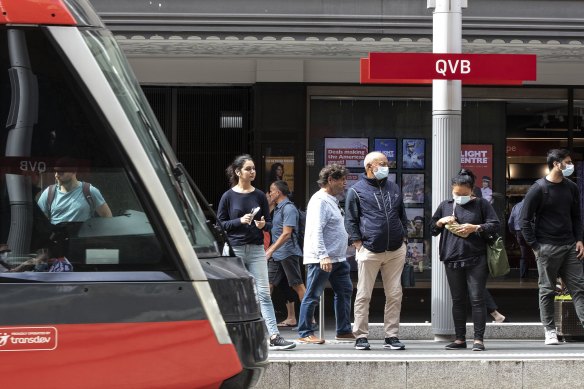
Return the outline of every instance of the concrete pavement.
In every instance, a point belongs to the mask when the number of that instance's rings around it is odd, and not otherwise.
[[[529,388],[573,388],[584,387],[584,342],[564,342],[556,346],[545,346],[543,340],[543,330],[540,323],[523,323],[534,339],[485,339],[486,352],[474,352],[469,348],[465,350],[444,350],[445,342],[436,342],[431,339],[408,339],[404,336],[399,337],[406,345],[406,350],[389,350],[382,348],[383,340],[369,337],[372,349],[367,351],[354,350],[354,342],[340,342],[334,340],[334,331],[328,330],[324,333],[327,341],[324,345],[300,344],[292,351],[269,352],[270,363],[257,388],[316,388],[320,389],[365,388]],[[282,335],[289,339],[294,339],[294,331],[283,330]],[[514,327],[513,331],[522,331],[521,324],[510,325],[502,324],[508,328]]]

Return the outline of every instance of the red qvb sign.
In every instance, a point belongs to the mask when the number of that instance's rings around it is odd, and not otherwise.
[[[445,54],[423,53],[370,53],[368,58],[361,59],[361,83],[429,83],[433,80],[461,80],[466,84],[519,84],[527,80],[536,80],[536,55],[514,54]]]

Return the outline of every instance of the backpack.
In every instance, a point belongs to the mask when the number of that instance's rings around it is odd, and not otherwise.
[[[92,216],[95,211],[95,206],[93,197],[91,196],[90,187],[90,183],[86,182],[82,182],[82,189],[84,197],[88,203],[90,207],[90,213]],[[54,183],[48,187],[47,199],[46,202],[47,213],[50,217],[51,211],[51,205],[54,200],[55,196],[56,185]]]
[[[295,206],[296,207],[298,212],[297,227],[294,231],[293,235],[297,236],[296,237],[296,241],[300,247],[301,250],[303,250],[306,221],[306,211],[301,210],[297,208],[295,204],[291,202],[288,203],[291,204]]]

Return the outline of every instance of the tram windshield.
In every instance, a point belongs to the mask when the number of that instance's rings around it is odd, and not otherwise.
[[[214,239],[209,229],[205,227],[205,217],[193,193],[192,189],[181,174],[171,148],[154,115],[138,83],[110,31],[104,30],[83,30],[82,34],[104,74],[109,82],[132,124],[161,180],[166,187],[176,189],[176,193],[168,193],[174,204],[175,211],[182,216],[182,220],[199,256],[204,257],[208,255],[216,256],[218,254]]]
[[[62,42],[51,35],[50,28],[2,27],[0,32],[0,70],[0,122],[6,123],[0,139],[3,161],[0,165],[0,272],[163,271],[169,274],[179,273],[179,261],[173,258],[176,254],[166,243],[169,239],[162,225],[167,211],[177,215],[199,257],[219,255],[216,242],[205,222],[205,217],[173,154],[161,129],[115,40],[108,31],[97,29],[79,29],[81,35],[71,34],[72,44],[86,43],[78,53],[77,61],[98,65],[107,81],[102,88],[110,88],[118,102],[110,101],[122,118],[102,109],[96,99],[100,91],[90,90],[66,54],[68,41]],[[170,201],[173,210],[158,210],[138,171],[147,167],[154,171],[152,180],[159,183]],[[136,149],[144,150],[149,166],[134,166],[131,161]],[[129,121],[131,130],[121,133],[116,124]]]

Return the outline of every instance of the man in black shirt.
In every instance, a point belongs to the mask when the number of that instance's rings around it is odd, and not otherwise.
[[[521,222],[521,231],[527,243],[535,252],[539,276],[539,304],[541,321],[545,328],[545,345],[559,345],[554,320],[554,302],[556,279],[559,275],[567,286],[573,299],[576,312],[580,320],[584,325],[584,275],[581,261],[584,257],[583,231],[579,201],[580,197],[578,187],[570,180],[566,178],[573,173],[574,167],[568,150],[553,149],[548,152],[547,162],[550,173],[532,185],[525,198],[520,218]]]

